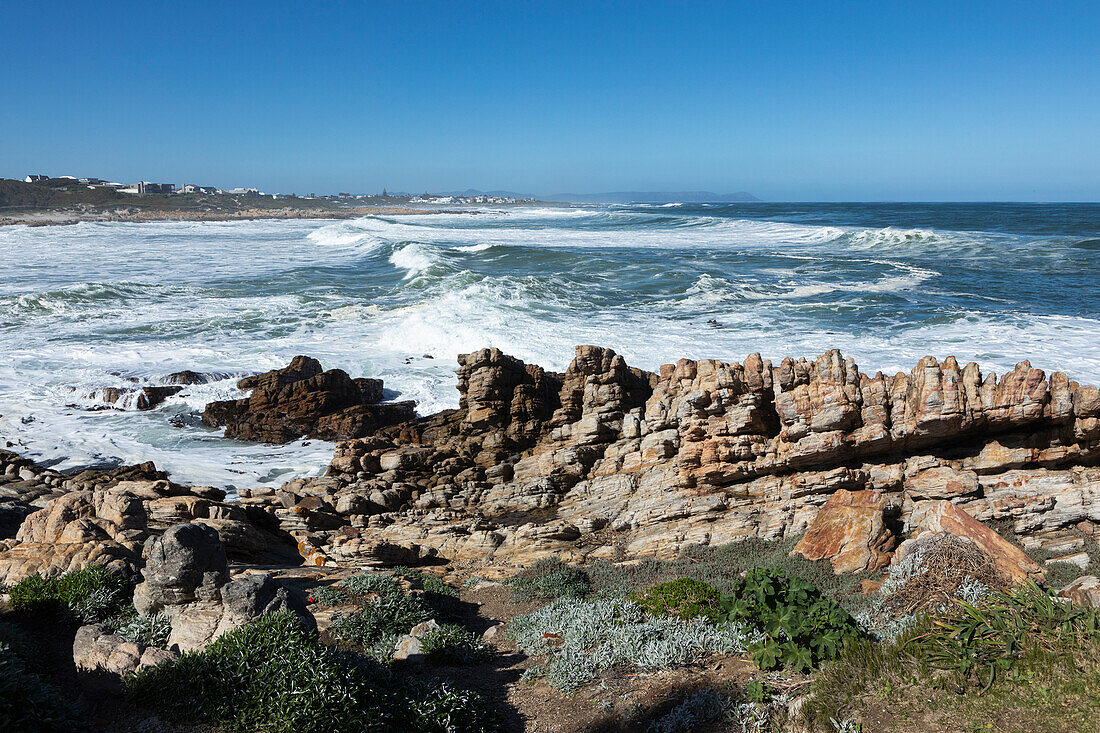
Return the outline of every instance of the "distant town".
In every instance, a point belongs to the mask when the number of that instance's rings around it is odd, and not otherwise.
[[[58,191],[71,191],[75,189],[106,190],[135,195],[180,195],[197,194],[219,196],[238,196],[274,199],[290,199],[338,202],[376,202],[437,205],[489,204],[513,204],[534,202],[535,198],[484,194],[471,194],[465,195],[424,193],[417,195],[405,193],[389,193],[385,189],[379,194],[355,194],[343,192],[332,194],[265,193],[254,187],[242,187],[227,189],[189,183],[182,184],[149,182],[144,180],[134,183],[111,182],[100,178],[63,175],[28,174],[22,181]]]

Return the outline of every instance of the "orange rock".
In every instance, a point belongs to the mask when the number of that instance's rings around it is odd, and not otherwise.
[[[880,492],[871,490],[851,491],[840,489],[833,494],[822,508],[806,533],[790,553],[812,560],[830,559],[835,573],[858,572],[877,569],[888,564],[895,539],[884,524],[883,513],[886,503]]]
[[[871,595],[880,589],[884,582],[882,579],[876,579],[868,578],[860,581],[860,590],[863,595]]]
[[[945,532],[972,540],[976,545],[993,558],[997,568],[1014,582],[1019,583],[1028,579],[1041,580],[1046,576],[1042,566],[1030,558],[1020,549],[1003,538],[992,529],[970,516],[961,507],[945,500],[937,501],[917,502],[910,519],[911,525],[920,529],[898,548],[897,559],[903,558],[918,538],[931,533]]]

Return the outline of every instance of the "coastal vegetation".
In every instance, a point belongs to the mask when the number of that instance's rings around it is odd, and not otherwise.
[[[212,722],[229,730],[260,730],[275,733],[348,733],[366,731],[486,731],[492,729],[492,718],[475,694],[458,690],[443,681],[435,684],[408,681],[369,660],[344,654],[320,643],[315,635],[303,629],[295,615],[284,612],[266,616],[221,638],[200,652],[186,654],[173,662],[140,673],[127,680],[129,698],[171,720]]]

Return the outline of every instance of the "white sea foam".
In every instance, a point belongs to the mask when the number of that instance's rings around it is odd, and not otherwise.
[[[412,243],[401,248],[394,250],[388,259],[394,266],[406,270],[405,279],[411,278],[429,269],[438,264],[438,256],[431,246],[418,243]]]
[[[535,207],[336,222],[275,222],[99,224],[59,228],[0,228],[0,435],[18,450],[71,465],[100,460],[155,461],[181,481],[246,486],[324,471],[332,446],[312,441],[280,447],[236,443],[189,422],[174,427],[169,418],[201,409],[209,400],[237,398],[236,377],[285,365],[295,354],[308,354],[352,374],[382,377],[394,396],[417,400],[422,413],[456,405],[455,355],[490,345],[553,370],[565,368],[575,344],[594,343],[617,349],[633,365],[653,369],[678,357],[740,359],[759,350],[768,358],[814,355],[838,346],[867,370],[908,370],[922,354],[955,355],[1001,373],[1025,357],[1042,369],[1063,369],[1079,381],[1100,383],[1100,324],[1096,313],[1058,315],[1000,285],[1062,264],[1067,253],[1004,235],[917,229],[827,226],[680,214],[679,207]],[[85,409],[102,405],[103,388],[159,384],[164,375],[184,368],[230,375],[209,384],[188,387],[152,411]],[[965,281],[951,275],[962,265],[972,267]]]

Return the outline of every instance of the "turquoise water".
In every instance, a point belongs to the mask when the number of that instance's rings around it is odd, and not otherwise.
[[[208,400],[233,396],[236,376],[285,364],[294,354],[307,353],[355,375],[382,376],[394,397],[417,400],[423,413],[456,405],[454,355],[489,345],[553,369],[565,368],[577,343],[615,347],[633,364],[652,369],[681,357],[812,356],[838,346],[865,370],[908,371],[922,354],[951,355],[1000,373],[1022,359],[1086,382],[1100,383],[1100,212],[1099,205],[919,204],[780,204],[680,205],[539,207],[342,221],[110,224],[0,229],[0,433],[16,449],[68,466],[97,461],[154,460],[180,480],[231,486],[269,483],[322,470],[332,446],[316,442],[274,448],[226,441],[188,417]],[[95,392],[105,386],[151,383],[180,368],[216,373],[221,379],[187,390],[152,412],[86,410],[102,404]]]

